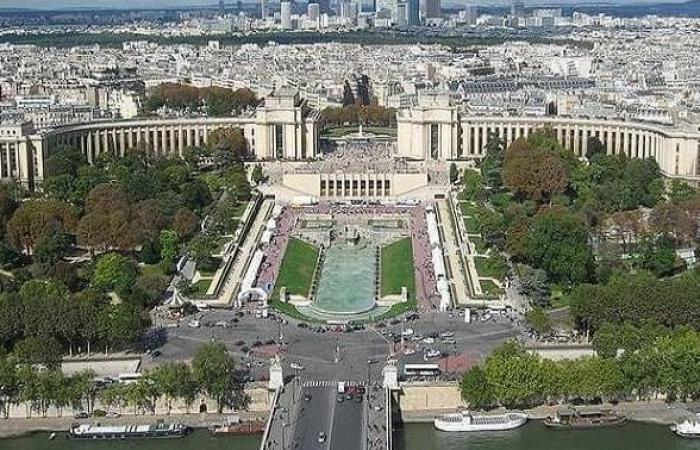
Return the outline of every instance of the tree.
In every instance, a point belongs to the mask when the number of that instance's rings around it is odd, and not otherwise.
[[[86,204],[86,213],[81,220],[78,229],[78,242],[84,245],[106,249],[113,248],[132,248],[142,241],[142,231],[139,218],[124,192],[119,186],[111,184],[102,184],[95,187],[88,196]]]
[[[479,203],[485,201],[487,196],[486,192],[484,179],[478,171],[470,169],[464,169],[462,182],[463,186],[462,191],[460,194],[460,199],[472,201]]]
[[[173,399],[180,397],[185,398],[188,394],[188,388],[192,375],[189,367],[182,363],[169,363],[156,367],[153,371],[148,374],[148,379],[152,380],[157,391],[163,394],[167,407],[167,414],[171,414],[172,406]]]
[[[514,141],[506,151],[503,166],[503,176],[505,184],[510,188],[522,195],[537,202],[548,201],[555,194],[564,192],[569,182],[568,167],[557,151],[551,150],[547,147],[536,147],[531,141],[520,137]]]
[[[698,194],[698,190],[686,182],[678,179],[672,179],[668,187],[667,193],[669,201],[673,203],[681,203],[686,202],[691,200]]]
[[[134,261],[127,257],[114,253],[109,253],[100,257],[96,265],[92,278],[92,285],[97,289],[105,291],[109,290],[113,290],[121,296],[127,295],[131,290],[136,280],[138,273]]]
[[[197,268],[206,271],[214,270],[218,264],[218,260],[212,257],[217,248],[217,242],[213,235],[206,234],[197,234],[187,245],[187,253],[190,258],[196,262]]]
[[[529,327],[537,334],[541,336],[548,334],[552,331],[552,325],[550,317],[544,309],[540,307],[535,307],[526,312],[525,317],[526,322]]]
[[[244,136],[243,130],[237,127],[228,127],[226,128],[218,128],[211,132],[208,139],[208,146],[219,167],[222,168],[228,167],[237,162],[245,161],[248,155],[248,145]]]
[[[193,373],[198,382],[210,397],[216,400],[219,414],[223,411],[224,406],[228,406],[233,405],[237,387],[234,377],[235,365],[234,361],[231,357],[223,344],[217,343],[209,343],[203,345],[197,352],[192,363]]]
[[[47,236],[53,233],[73,231],[76,223],[76,212],[67,204],[53,200],[30,200],[25,202],[16,210],[7,224],[7,237],[9,242],[16,250],[30,254],[34,251],[36,244]]]
[[[44,235],[35,247],[34,256],[35,262],[47,268],[51,267],[57,263],[66,255],[70,248],[71,244],[71,238],[64,230],[56,230],[48,234]]]
[[[469,403],[470,408],[477,409],[483,409],[493,405],[495,401],[493,393],[489,385],[485,372],[480,366],[476,365],[471,368],[464,374],[460,383],[460,389],[462,398]]]
[[[16,344],[14,352],[19,362],[29,364],[44,364],[50,368],[54,368],[59,366],[62,359],[63,352],[60,343],[53,337],[42,339],[33,336],[29,336]]]
[[[654,238],[650,237],[643,238],[638,244],[638,263],[641,269],[654,273],[657,277],[661,277],[671,275],[680,267],[676,263],[676,256],[675,247],[671,239],[662,235]]]
[[[264,177],[262,167],[260,164],[258,164],[254,166],[254,167],[251,174],[251,180],[257,185],[259,185],[264,179]]]
[[[497,134],[493,133],[487,137],[486,151],[486,155],[481,161],[479,165],[481,172],[483,175],[486,185],[495,190],[499,190],[503,186],[502,175],[505,142],[499,138]]]
[[[544,307],[549,306],[551,292],[547,272],[541,269],[535,269],[525,265],[521,265],[518,279],[520,283],[520,289],[521,293],[528,297],[531,304],[536,307]]]
[[[458,171],[456,164],[452,162],[449,167],[449,179],[451,184],[454,184],[458,179],[459,174]]]
[[[142,322],[139,311],[136,307],[127,303],[122,303],[114,305],[107,305],[98,311],[98,329],[107,348],[125,348],[130,346],[136,342],[141,334],[142,328]]]
[[[174,264],[178,254],[179,242],[178,232],[170,230],[161,231],[159,239],[161,251],[161,256],[164,267],[172,267]]]
[[[175,231],[180,239],[185,240],[192,236],[199,228],[199,221],[196,215],[190,210],[186,208],[180,208],[174,214],[171,225],[172,230]]]
[[[606,148],[597,136],[592,136],[588,138],[587,143],[586,157],[589,161],[596,155],[601,154],[606,154]]]
[[[554,281],[561,282],[571,285],[588,281],[593,273],[594,265],[593,253],[588,243],[588,234],[586,225],[579,217],[559,208],[548,208],[534,217],[528,234],[525,240],[524,249],[526,258],[536,267],[544,269]]]

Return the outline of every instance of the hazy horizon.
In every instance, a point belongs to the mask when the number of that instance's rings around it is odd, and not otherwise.
[[[20,3],[16,0],[0,0],[0,9],[26,9],[49,10],[74,9],[78,8],[85,9],[146,9],[161,8],[170,9],[188,7],[217,6],[219,0],[118,0],[25,0]],[[596,4],[620,5],[666,3],[682,3],[686,0],[529,0],[525,0],[526,5],[543,5],[580,6]],[[484,6],[503,6],[511,4],[510,0],[489,0],[485,1],[471,0],[449,0],[445,2],[450,5],[473,4]],[[257,3],[257,0],[243,0],[243,3]],[[224,0],[228,4],[235,4],[237,0]]]

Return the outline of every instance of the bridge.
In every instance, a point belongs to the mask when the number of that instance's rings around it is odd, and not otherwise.
[[[279,386],[276,390],[270,414],[259,450],[305,450],[322,449],[345,450],[392,450],[392,429],[391,384],[367,381],[306,380],[296,376],[293,380]]]

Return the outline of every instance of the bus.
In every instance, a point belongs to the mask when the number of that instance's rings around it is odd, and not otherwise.
[[[129,384],[138,382],[143,376],[143,374],[141,373],[134,372],[130,373],[120,373],[118,377],[119,382],[123,384]]]
[[[417,377],[423,377],[438,376],[441,374],[441,370],[437,364],[404,364],[404,375],[406,378]]]

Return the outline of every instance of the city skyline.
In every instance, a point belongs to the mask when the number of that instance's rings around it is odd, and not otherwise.
[[[219,2],[212,0],[173,0],[166,2],[159,0],[125,0],[117,2],[113,0],[61,0],[57,1],[43,0],[26,0],[19,6],[15,0],[0,0],[0,10],[53,10],[86,9],[169,9],[205,7],[217,7]],[[582,1],[574,0],[532,0],[527,2],[525,6],[580,6],[599,5],[672,4],[687,3],[693,1],[675,0],[587,0]],[[477,6],[507,6],[512,3],[508,0],[492,0],[484,2],[478,2]],[[456,7],[468,5],[477,3],[469,0],[454,0],[445,2],[445,6]],[[259,2],[252,0],[244,0],[243,4],[254,4]],[[234,1],[227,1],[226,4],[234,4]]]

